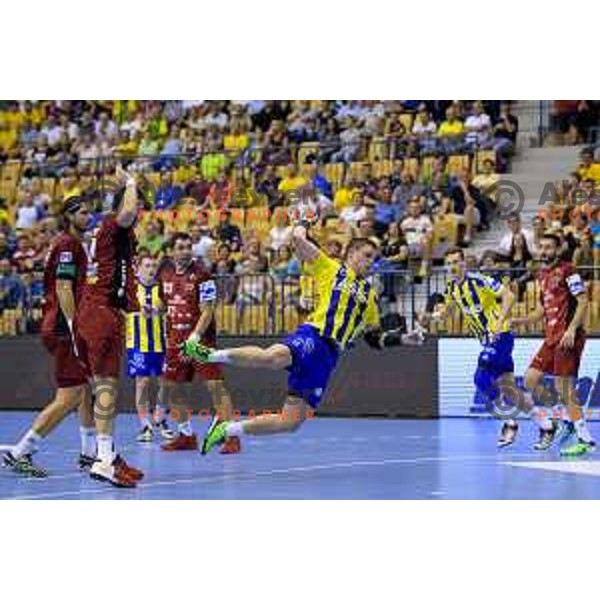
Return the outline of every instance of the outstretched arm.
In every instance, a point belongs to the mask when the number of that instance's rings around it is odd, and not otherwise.
[[[296,255],[300,261],[311,263],[317,260],[320,254],[320,250],[317,245],[307,238],[307,228],[301,225],[298,225],[293,228],[292,237],[296,254]]]

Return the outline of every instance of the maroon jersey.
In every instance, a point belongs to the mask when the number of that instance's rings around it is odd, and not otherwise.
[[[44,332],[61,335],[69,333],[66,319],[61,310],[56,290],[56,280],[65,280],[72,281],[75,303],[77,305],[82,295],[85,283],[87,267],[87,255],[81,242],[72,234],[64,232],[54,242],[47,257],[44,275],[44,287],[45,293],[43,309],[43,323],[42,328]]]
[[[556,266],[543,268],[538,275],[538,280],[540,287],[540,295],[544,313],[544,327],[546,341],[550,344],[557,344],[565,333],[574,315],[577,305],[576,296],[585,292],[585,286],[580,276],[575,270],[572,264],[566,261],[561,261]]]
[[[88,285],[85,290],[85,298],[99,305],[120,309],[130,312],[140,311],[136,294],[136,281],[134,271],[134,266],[136,239],[133,229],[120,227],[117,222],[115,217],[109,217],[101,224],[95,239],[90,259],[93,263],[91,270],[96,274],[96,281]]]
[[[190,334],[199,319],[202,303],[216,301],[216,288],[215,283],[210,273],[204,269],[200,263],[194,261],[185,269],[179,270],[172,261],[167,263],[160,269],[159,276],[161,298],[167,308],[167,334],[169,339],[179,339]],[[213,341],[216,336],[216,327],[213,319],[203,337],[207,341]]]

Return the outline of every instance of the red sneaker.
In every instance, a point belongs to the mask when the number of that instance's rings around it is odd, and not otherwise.
[[[225,441],[221,447],[220,454],[233,454],[241,452],[241,445],[240,438],[236,436],[232,436],[225,439]]]
[[[194,450],[198,450],[198,445],[197,436],[194,434],[190,435],[180,434],[173,439],[168,441],[161,445],[161,449],[165,451],[173,451]]]
[[[144,474],[142,471],[127,464],[125,460],[118,454],[114,462],[114,466],[122,469],[124,473],[126,473],[129,478],[136,482],[140,481],[144,478]]]
[[[91,467],[89,473],[91,478],[110,483],[116,487],[127,488],[131,488],[136,487],[137,483],[136,481],[132,479],[128,472],[123,468],[122,464],[116,464],[116,460],[111,463],[100,461],[96,461]]]

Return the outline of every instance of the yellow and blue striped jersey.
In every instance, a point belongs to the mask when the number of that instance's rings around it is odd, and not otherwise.
[[[510,326],[507,320],[499,328],[497,323],[501,310],[500,298],[503,290],[503,285],[493,278],[479,273],[468,272],[462,281],[449,281],[446,288],[445,295],[445,302],[457,306],[464,316],[465,323],[471,332],[483,342],[488,341],[489,335],[510,331]]]
[[[165,329],[162,315],[157,312],[161,306],[160,295],[160,286],[158,282],[148,285],[138,282],[136,292],[140,307],[153,311],[152,316],[146,316],[141,312],[127,313],[126,334],[126,349],[133,349],[143,353],[161,353],[165,351]]]
[[[317,295],[318,299],[315,310],[309,315],[306,323],[315,327],[323,337],[333,339],[343,348],[367,327],[379,327],[380,321],[376,293],[372,286],[366,279],[358,277],[352,269],[320,252],[319,258],[311,264],[311,270],[316,282]]]

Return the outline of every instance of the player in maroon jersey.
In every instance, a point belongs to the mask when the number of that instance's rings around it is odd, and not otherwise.
[[[214,312],[216,297],[216,285],[210,274],[192,257],[192,238],[186,233],[179,232],[173,235],[171,242],[173,261],[164,265],[159,274],[160,292],[167,311],[166,323],[167,339],[166,355],[162,378],[164,392],[172,408],[171,415],[178,417],[178,436],[162,445],[163,450],[194,450],[198,448],[197,439],[192,430],[188,412],[189,386],[196,372],[205,381],[212,398],[214,408],[225,418],[231,418],[232,404],[229,394],[224,384],[221,365],[200,365],[184,357],[180,349],[181,344],[189,339],[201,340],[210,347],[216,347],[216,330]],[[239,437],[227,438],[222,450],[223,454],[240,452]]]
[[[87,256],[81,240],[89,222],[90,214],[88,204],[79,196],[66,199],[63,208],[65,230],[56,238],[47,257],[44,276],[45,295],[41,328],[42,341],[54,360],[54,375],[57,389],[54,398],[36,418],[31,428],[11,450],[4,455],[3,464],[15,472],[36,477],[46,477],[46,471],[34,466],[31,457],[42,440],[75,408],[79,408],[82,446],[80,458],[80,469],[90,469],[95,457],[95,437],[94,422],[88,392],[88,372],[78,353],[74,338],[73,324],[76,307],[80,300],[84,286],[87,267]]]
[[[557,235],[545,234],[540,241],[540,255],[544,265],[538,276],[540,291],[540,307],[527,317],[513,320],[515,324],[529,324],[544,320],[544,343],[533,359],[525,375],[525,385],[528,390],[542,393],[544,375],[553,376],[561,402],[564,407],[563,414],[568,419],[563,426],[559,421],[554,426],[564,428],[559,435],[562,444],[573,435],[577,435],[577,443],[568,447],[563,447],[560,455],[575,456],[594,450],[595,446],[585,420],[585,412],[577,401],[576,382],[586,338],[583,326],[588,306],[587,295],[583,281],[571,263],[560,258],[561,240]],[[555,438],[556,431],[547,434]]]
[[[117,176],[122,187],[113,197],[108,197],[107,213],[96,237],[94,254],[91,258],[97,278],[95,282],[86,286],[76,314],[75,328],[78,347],[90,370],[95,401],[94,411],[97,433],[97,459],[89,470],[92,478],[108,482],[119,487],[133,487],[144,477],[142,472],[129,466],[115,451],[113,441],[113,425],[116,414],[117,387],[121,368],[125,312],[139,311],[135,288],[134,262],[136,241],[133,229],[138,212],[138,201],[140,197],[134,177],[118,167]]]

